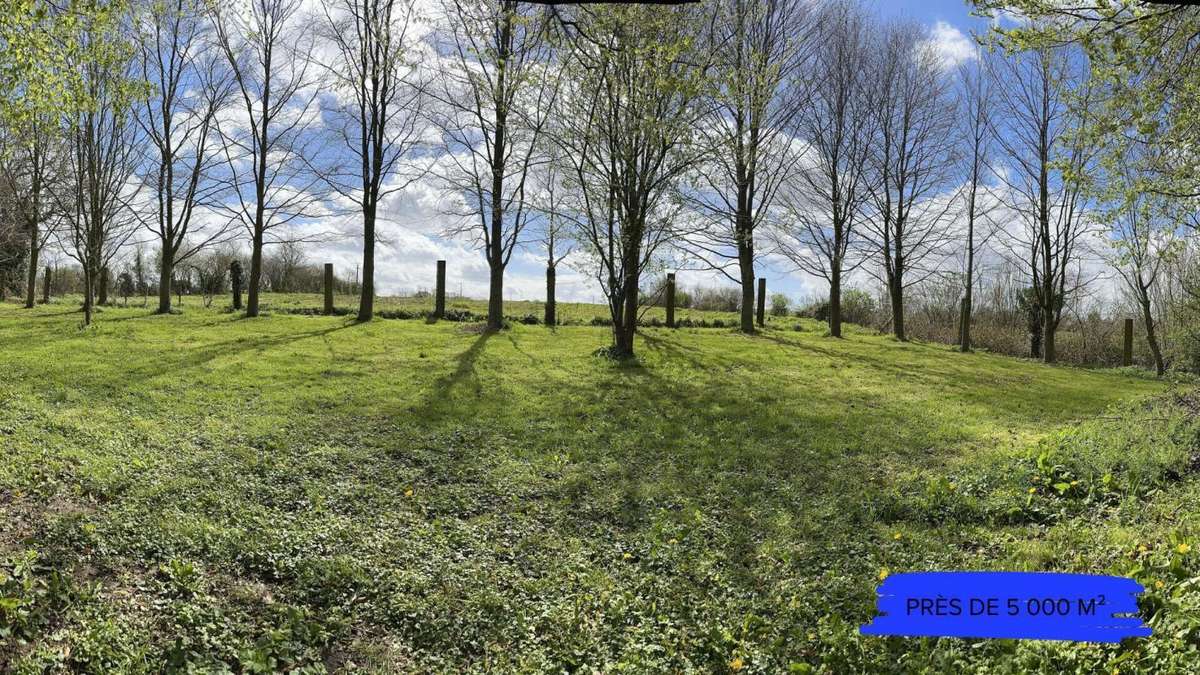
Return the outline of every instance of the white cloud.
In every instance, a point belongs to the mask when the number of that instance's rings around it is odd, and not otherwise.
[[[964,62],[977,57],[977,46],[972,39],[955,26],[944,21],[937,21],[929,31],[929,35],[924,44],[925,47],[931,49],[939,58],[946,69],[953,68]]]

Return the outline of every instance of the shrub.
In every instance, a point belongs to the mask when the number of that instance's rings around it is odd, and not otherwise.
[[[790,302],[789,298],[785,295],[781,293],[776,293],[771,296],[771,309],[770,311],[772,316],[786,316],[788,313]]]

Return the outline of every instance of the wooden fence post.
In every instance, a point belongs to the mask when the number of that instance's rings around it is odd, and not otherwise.
[[[760,327],[765,325],[766,282],[766,278],[759,278],[758,283],[757,314],[757,322]]]
[[[233,308],[233,310],[242,310],[242,264],[236,259],[230,263],[230,274]]]
[[[325,263],[324,268],[324,314],[331,315],[334,313],[334,269],[332,263]]]
[[[446,274],[446,260],[439,260],[437,263],[435,310],[434,314],[436,319],[440,319],[444,318],[445,312],[445,296]]]
[[[46,266],[43,282],[43,296],[42,300],[43,304],[49,303],[51,294],[52,272],[52,267]]]
[[[1125,319],[1124,326],[1124,339],[1122,365],[1127,367],[1132,365],[1133,341],[1133,319]]]
[[[668,328],[675,328],[675,310],[676,280],[675,273],[668,273],[667,277],[666,300],[666,323]]]

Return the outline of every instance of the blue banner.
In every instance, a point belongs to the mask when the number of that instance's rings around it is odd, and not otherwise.
[[[1118,642],[1125,638],[1150,636],[1151,630],[1137,615],[1136,595],[1145,589],[1134,580],[1124,577],[1079,574],[1006,572],[921,572],[896,574],[887,577],[879,587],[877,608],[882,615],[860,628],[861,634],[922,637],[1006,638],[1106,642]]]

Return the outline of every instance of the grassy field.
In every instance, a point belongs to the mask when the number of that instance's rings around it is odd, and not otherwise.
[[[0,665],[15,671],[323,671],[850,672],[854,671],[1125,672],[1184,669],[1200,658],[1200,500],[1197,408],[1190,387],[1164,384],[1132,371],[1087,371],[898,341],[857,330],[836,341],[819,324],[795,319],[753,338],[722,330],[644,330],[636,363],[617,364],[591,355],[609,339],[605,328],[523,326],[485,335],[464,324],[385,320],[358,326],[343,318],[274,314],[255,320],[186,303],[182,315],[151,316],[146,308],[105,308],[85,333],[73,305],[0,308]],[[1116,647],[1038,642],[866,638],[856,628],[872,617],[875,585],[889,572],[936,569],[1092,571],[1134,575],[1149,587],[1142,604],[1157,636]]]

